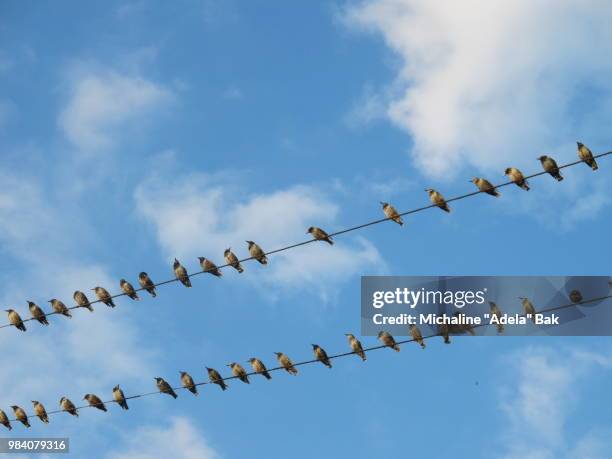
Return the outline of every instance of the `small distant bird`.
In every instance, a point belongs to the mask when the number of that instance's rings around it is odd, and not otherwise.
[[[248,249],[251,257],[255,259],[261,263],[262,264],[267,264],[268,262],[267,258],[264,252],[259,245],[252,241],[246,241],[248,245]]]
[[[73,295],[73,298],[79,307],[83,307],[88,309],[91,312],[93,312],[93,308],[89,300],[85,294],[83,292],[79,291],[75,291]]]
[[[347,336],[349,344],[353,352],[357,355],[364,361],[366,360],[366,355],[364,351],[360,341],[352,334],[345,334],[345,336]]]
[[[562,181],[563,179],[557,164],[555,160],[551,157],[543,155],[538,158],[543,166],[543,169],[547,172],[558,181]]]
[[[275,352],[275,354],[281,367],[283,367],[286,371],[292,375],[297,375],[298,371],[288,356],[281,352]]]
[[[330,360],[326,352],[323,348],[316,344],[312,344],[313,352],[314,354],[316,359],[320,361],[326,366],[329,368],[333,368]]]
[[[25,323],[24,325],[23,321],[19,315],[15,310],[11,309],[6,309],[8,310],[4,310],[8,313],[8,319],[10,324],[14,326],[19,330],[20,330],[24,332],[26,331]]]
[[[63,315],[70,318],[72,317],[70,311],[62,301],[55,299],[50,299],[49,302],[56,313]]]
[[[427,191],[430,199],[433,204],[437,206],[441,209],[447,212],[451,211],[443,196],[440,193],[433,189],[425,189],[426,193]]]
[[[182,385],[188,390],[192,393],[197,396],[198,394],[197,388],[192,377],[186,372],[182,371],[179,371]]]
[[[86,395],[82,398],[85,400],[89,403],[89,405],[102,411],[107,412],[107,409],[105,405],[99,397],[94,394],[84,394]]]
[[[158,389],[161,393],[163,393],[167,394],[171,396],[175,399],[178,397],[168,382],[166,382],[163,378],[159,377],[155,377],[156,385]]]
[[[189,288],[192,286],[186,269],[175,257],[173,266],[175,277],[185,286]]]
[[[61,409],[74,416],[79,417],[78,412],[75,406],[72,401],[65,397],[62,397],[59,402]]]
[[[270,380],[271,376],[267,370],[266,366],[264,365],[262,361],[256,358],[250,358],[248,361],[251,365],[254,371],[259,374],[263,375],[266,379]]]
[[[43,423],[48,424],[49,422],[48,416],[44,406],[38,401],[33,400],[32,402],[34,409],[35,415],[39,417],[39,418]]]
[[[140,286],[148,292],[151,296],[156,297],[155,285],[154,284],[147,273],[146,272],[142,272],[140,273],[139,274],[138,279]]]
[[[499,320],[502,316],[502,312],[495,302],[490,301],[489,303],[490,307],[490,311],[493,316],[494,316]],[[500,323],[497,324],[497,329],[498,333],[502,333],[504,330],[504,325]]]
[[[229,248],[224,251],[224,256],[227,263],[229,265],[233,267],[240,273],[244,271],[239,261],[237,256],[231,251],[231,248]]]
[[[115,307],[115,304],[110,294],[105,288],[98,286],[92,289],[95,293],[99,300],[103,302],[105,304],[110,307]]]
[[[306,232],[311,234],[315,240],[319,240],[324,241],[330,244],[331,246],[334,243],[330,236],[321,228],[310,226]]]
[[[137,301],[141,299],[140,298],[136,291],[131,283],[124,279],[120,279],[120,287],[125,294],[130,298]]]
[[[222,276],[222,272],[218,269],[215,263],[210,260],[205,258],[206,257],[198,257],[201,266],[203,271],[211,274],[217,277],[221,277]]]
[[[444,322],[445,323],[440,324],[439,327],[439,333],[441,337],[442,335],[445,344],[449,344],[451,343],[450,338],[450,329],[449,324]]]
[[[386,218],[390,219],[395,222],[399,224],[401,226],[403,225],[403,221],[401,217],[398,212],[393,206],[386,202],[380,202],[381,205]]]
[[[227,385],[217,370],[210,368],[206,367],[208,373],[209,379],[211,383],[219,385],[222,390],[224,391],[227,389]]]
[[[535,314],[536,316],[536,311],[534,306],[528,298],[522,297],[518,297],[521,301],[524,311],[525,315],[530,314],[532,320],[535,324],[536,319]]]
[[[475,184],[480,191],[496,197],[500,197],[500,193],[497,190],[487,179],[474,177],[470,181]]]
[[[396,344],[395,340],[391,334],[385,331],[380,331],[378,334],[378,338],[384,345],[389,347],[398,352],[400,352],[400,347]]]
[[[457,323],[459,324],[452,325],[450,326],[450,330],[454,333],[467,333],[471,335],[471,336],[475,336],[475,333],[474,328],[471,324],[467,323]],[[458,311],[453,314],[454,317],[459,317],[460,313],[459,311]]]
[[[522,173],[519,169],[513,167],[505,168],[505,175],[519,187],[527,191],[531,190],[528,183],[525,179]]]
[[[421,346],[422,349],[426,349],[426,345],[421,332],[419,328],[415,325],[413,324],[409,324],[409,329],[412,339]]]
[[[12,430],[12,427],[8,418],[8,417],[4,411],[0,409],[0,424],[1,424],[7,428],[8,430]]]
[[[120,387],[119,385],[115,385],[112,390],[114,399],[117,403],[122,409],[127,410],[129,409],[124,393]]]
[[[17,420],[27,427],[31,427],[30,423],[29,422],[28,417],[24,410],[21,407],[14,405],[10,407],[13,409],[16,419]]]
[[[43,310],[36,304],[34,302],[28,301],[28,304],[30,312],[33,318],[43,325],[49,325],[49,323]]]
[[[582,302],[583,298],[583,297],[580,291],[578,290],[572,290],[569,295],[570,300],[574,303],[578,303]]]
[[[227,366],[231,368],[232,372],[233,375],[238,378],[243,382],[249,384],[250,384],[246,370],[239,364],[235,362],[233,362],[227,365]]]
[[[580,142],[577,142],[577,146],[578,154],[579,158],[592,168],[593,171],[597,170],[598,166],[593,154],[589,148]]]

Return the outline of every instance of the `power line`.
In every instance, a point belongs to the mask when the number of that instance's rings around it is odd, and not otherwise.
[[[607,299],[612,298],[612,294],[599,297],[578,302],[573,302],[558,306],[546,308],[536,312],[541,314],[595,302]],[[157,391],[153,391],[124,397],[129,400],[163,394],[163,392]],[[329,355],[329,360],[339,359],[353,355],[357,355],[357,351],[351,351]],[[311,359],[293,363],[294,368],[295,367],[308,365],[321,362],[317,359]],[[362,349],[364,353],[370,352],[390,347],[386,345],[378,345]],[[412,338],[404,340],[396,341],[397,346],[413,342],[416,340]],[[197,387],[201,386],[215,384],[207,380],[193,384]],[[491,326],[487,321],[477,325],[472,325],[472,329]],[[423,339],[427,339],[442,336],[441,332],[423,336]],[[47,411],[47,415],[52,415],[65,412],[67,410],[60,409],[58,410]],[[226,381],[238,379],[238,376],[228,376],[215,381]],[[266,369],[269,373],[286,369],[281,366]],[[74,408],[80,410],[87,408],[95,408],[95,406],[89,405],[83,405]],[[189,388],[181,386],[171,387],[175,391],[181,391]],[[245,373],[248,376],[262,375],[261,373],[253,371]],[[101,402],[104,404],[119,403],[113,399]],[[9,419],[10,422],[18,422],[18,419]],[[527,314],[519,314],[522,318]]]
[[[375,220],[331,233],[328,235],[332,237],[340,235],[385,222],[398,217],[394,216]],[[320,241],[316,239],[311,239],[263,253],[267,255],[275,254],[309,244]],[[479,190],[444,200],[448,203],[461,200],[486,192]],[[428,209],[439,207],[435,204],[424,206],[403,212],[397,215],[404,216],[424,211]],[[103,301],[98,299],[88,303],[83,306],[76,305],[66,308],[69,310],[80,309]],[[154,288],[163,285],[178,282],[178,278],[174,278],[152,284]],[[581,159],[573,162],[558,166],[558,170],[563,169],[584,163]],[[188,279],[212,271],[213,269],[201,270],[187,275]],[[546,170],[523,177],[526,180],[548,174]],[[494,184],[493,189],[501,188],[516,183],[513,181],[508,181],[495,186]],[[594,155],[595,160],[612,154],[612,151]],[[110,296],[110,300],[120,297],[129,295],[126,292],[122,292]],[[218,265],[215,269],[222,269],[233,265],[226,262],[226,264]],[[237,261],[241,263],[255,259],[255,257],[248,257]],[[13,326],[8,322],[7,324],[0,325],[0,329]],[[44,314],[47,316],[55,315],[60,313],[53,311]],[[36,319],[32,317],[21,320],[24,322],[28,322]],[[134,289],[135,292],[146,291],[144,287]]]

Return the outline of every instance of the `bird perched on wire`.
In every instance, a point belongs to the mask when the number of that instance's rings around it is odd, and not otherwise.
[[[98,286],[92,289],[95,293],[99,300],[105,304],[109,307],[115,307],[115,304],[110,294],[105,288]]]
[[[32,317],[40,323],[44,325],[49,325],[49,323],[43,310],[36,304],[34,302],[28,301],[28,306]]]
[[[90,312],[93,312],[93,308],[89,300],[85,294],[81,291],[74,291],[73,298],[79,307],[87,308]]]
[[[173,268],[176,279],[178,279],[184,286],[189,288],[192,287],[189,276],[185,267],[181,265],[177,258],[174,259]]]
[[[427,191],[429,195],[429,197],[432,203],[441,209],[447,212],[450,212],[451,210],[444,198],[440,193],[433,189],[425,189],[426,193]]]
[[[497,329],[498,333],[502,333],[504,330],[504,325],[501,323],[499,323],[499,318],[500,320],[502,316],[502,312],[495,302],[490,301],[489,303],[490,307],[490,311],[492,315],[496,317],[498,320]]]
[[[244,271],[239,261],[237,256],[231,251],[231,248],[229,248],[224,251],[224,256],[227,263],[229,265],[233,267],[240,273]]]
[[[249,384],[250,384],[246,370],[239,364],[235,362],[233,362],[227,365],[227,366],[231,368],[233,376],[237,377],[239,379],[243,382]]]
[[[519,187],[525,190],[525,191],[529,191],[530,189],[528,182],[525,179],[522,173],[519,169],[513,167],[509,167],[505,169],[505,175],[509,177],[509,179],[513,182]]]
[[[589,148],[580,142],[577,142],[577,149],[579,158],[589,166],[590,166],[593,171],[597,170],[598,166],[593,154]]]
[[[120,287],[125,294],[130,298],[137,301],[141,299],[140,298],[131,283],[124,279],[120,279]]]
[[[558,166],[555,160],[551,157],[545,155],[541,155],[538,159],[541,163],[544,170],[547,172],[554,178],[558,181],[562,181],[563,179]]]
[[[321,362],[326,366],[329,368],[333,368],[330,360],[326,352],[323,348],[316,344],[312,344],[313,352],[315,356],[315,358]]]
[[[499,198],[500,194],[497,190],[487,179],[474,177],[470,181],[475,184],[480,191]]]
[[[188,390],[192,393],[197,396],[198,394],[197,388],[192,377],[186,372],[182,371],[179,371],[182,385]]]
[[[127,410],[129,409],[124,393],[120,387],[119,385],[115,385],[112,390],[114,399],[117,403],[122,409]]]
[[[534,306],[528,298],[522,297],[518,297],[521,301],[525,315],[530,315],[533,322],[535,323],[536,321],[536,311]]]
[[[451,332],[453,333],[460,334],[467,333],[471,335],[471,336],[475,336],[475,333],[474,328],[471,324],[467,323],[459,323],[455,324],[451,324],[449,327]],[[458,311],[453,314],[454,317],[458,317],[460,316],[460,312]]]
[[[221,277],[222,276],[222,272],[218,269],[215,263],[210,260],[205,258],[206,257],[198,257],[201,266],[203,271],[211,274],[217,277]]]
[[[69,310],[63,302],[59,300],[55,299],[50,299],[49,302],[56,313],[71,318],[72,316]]]
[[[345,334],[345,335],[348,339],[349,344],[353,352],[357,355],[364,361],[366,360],[366,355],[364,351],[360,341],[352,334]]]
[[[260,359],[255,358],[252,358],[248,359],[248,363],[250,363],[254,371],[259,374],[263,375],[266,379],[270,380],[271,376],[267,370],[266,366],[264,364]]]
[[[398,352],[400,352],[400,347],[397,345],[395,340],[393,336],[389,333],[385,331],[380,331],[378,334],[378,338],[385,346],[389,347]]]
[[[74,416],[79,417],[78,412],[75,406],[72,401],[65,397],[62,397],[59,402],[60,406],[61,409]]]
[[[384,213],[385,217],[397,223],[401,226],[403,225],[403,221],[397,210],[390,204],[386,202],[380,202],[381,205]]]
[[[315,240],[325,241],[331,245],[334,243],[330,236],[329,236],[327,232],[320,228],[312,226],[308,228],[307,233],[311,234]]]
[[[10,324],[14,326],[19,330],[25,332],[26,328],[24,323],[19,314],[14,310],[9,308],[9,309],[4,310],[8,313],[8,319]]]
[[[421,332],[419,328],[415,325],[410,323],[409,328],[409,329],[412,339],[421,346],[422,349],[425,349],[426,345]]]
[[[84,394],[86,395],[82,398],[85,400],[89,403],[89,405],[102,411],[107,412],[107,409],[105,405],[102,401],[97,395],[93,394]]]
[[[28,417],[24,410],[21,407],[14,405],[10,407],[13,409],[16,420],[17,420],[27,427],[30,428],[31,426],[29,422]]]
[[[173,397],[175,400],[178,396],[173,389],[167,381],[160,377],[155,377],[156,385],[160,393],[164,393],[169,395]]]
[[[281,352],[275,352],[275,354],[281,367],[285,369],[286,371],[292,375],[297,375],[298,371],[291,360],[288,356]]]
[[[224,392],[227,388],[227,385],[223,379],[218,371],[212,368],[206,367],[210,382],[219,385],[219,386]]]
[[[259,245],[252,241],[246,241],[248,245],[248,249],[251,257],[255,259],[262,264],[267,264],[268,262],[267,258],[264,251],[263,251]]]
[[[44,406],[38,401],[33,400],[32,402],[34,409],[35,414],[43,423],[47,424],[49,423],[49,419],[46,411]]]
[[[12,430],[12,427],[8,418],[8,417],[4,411],[0,409],[0,424],[1,424],[6,427],[9,431]]]
[[[146,272],[140,272],[138,278],[139,283],[141,287],[141,288],[145,289],[152,297],[156,297],[157,295],[155,289],[155,285],[152,281],[149,276]]]

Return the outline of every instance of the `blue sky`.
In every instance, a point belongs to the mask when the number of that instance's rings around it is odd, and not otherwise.
[[[178,5],[140,0],[129,2],[40,2],[28,6],[10,1],[0,4],[0,231],[2,302],[27,316],[26,300],[70,299],[73,291],[101,285],[116,293],[122,276],[134,282],[142,269],[156,281],[170,277],[174,256],[195,271],[199,255],[221,263],[225,247],[245,257],[247,238],[269,250],[304,239],[311,224],[333,231],[382,216],[378,201],[389,201],[402,211],[428,203],[424,188],[435,187],[448,197],[470,191],[474,174],[498,183],[509,164],[529,173],[540,168],[535,158],[545,152],[564,162],[576,160],[575,140],[581,140],[597,152],[612,150],[609,133],[612,118],[611,7],[602,1],[568,3],[515,1],[425,4],[411,0],[294,3],[185,1]],[[196,380],[205,380],[204,365],[227,373],[225,364],[257,356],[273,366],[275,350],[300,360],[311,357],[310,343],[319,343],[331,353],[348,349],[344,333],[358,333],[360,275],[607,275],[610,267],[610,158],[594,174],[585,166],[568,169],[563,184],[544,176],[533,181],[530,193],[508,186],[498,200],[483,195],[454,204],[450,216],[434,210],[407,217],[405,226],[380,225],[339,237],[334,247],[312,245],[270,257],[269,267],[247,264],[243,275],[230,271],[221,279],[199,276],[190,290],[175,284],[159,288],[159,297],[135,303],[122,299],[115,310],[77,311],[73,320],[53,317],[47,329],[31,323],[26,334],[10,329],[1,331],[0,408],[17,404],[29,409],[34,398],[54,410],[62,394],[76,401],[89,391],[107,398],[118,382],[128,395],[153,390],[156,375],[178,384],[178,370],[188,370]],[[608,410],[612,352],[608,338],[456,338],[450,347],[435,341],[423,352],[410,345],[400,353],[374,352],[364,364],[356,358],[338,360],[332,371],[320,366],[305,367],[296,378],[277,373],[270,382],[255,377],[250,386],[233,381],[227,393],[205,385],[198,400],[183,392],[177,400],[161,396],[131,401],[129,412],[84,410],[80,419],[55,415],[48,427],[34,419],[29,435],[70,436],[74,457],[129,459],[144,457],[235,458],[270,457],[364,457],[403,454],[425,457],[607,457],[612,419]]]

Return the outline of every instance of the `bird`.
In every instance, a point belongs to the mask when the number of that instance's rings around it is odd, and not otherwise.
[[[56,313],[63,315],[69,318],[73,317],[72,316],[69,310],[63,302],[59,300],[55,299],[50,299],[49,302]]]
[[[534,306],[528,298],[523,297],[519,297],[522,303],[523,308],[525,315],[531,315],[531,319],[535,324],[536,318],[536,311]]]
[[[99,300],[103,302],[105,304],[110,307],[115,307],[115,304],[110,294],[105,288],[98,286],[92,289],[95,293]]]
[[[79,307],[83,307],[88,309],[91,312],[93,312],[93,308],[89,300],[85,294],[83,292],[79,291],[75,291],[73,295],[73,298]]]
[[[179,371],[182,385],[188,390],[192,393],[197,396],[198,394],[197,388],[192,377],[186,372],[182,371]]]
[[[363,360],[361,361],[366,361],[366,355],[364,351],[360,341],[352,334],[345,334],[345,335],[348,339],[349,344],[353,352],[357,355]]]
[[[483,178],[474,177],[470,181],[475,184],[480,191],[496,197],[498,197],[501,195],[493,185],[487,180]]]
[[[43,325],[49,325],[49,323],[43,310],[36,304],[34,302],[28,301],[28,304],[30,312],[33,318]]]
[[[281,352],[274,352],[277,357],[278,361],[282,368],[283,368],[289,373],[294,376],[298,374],[298,370],[295,367],[293,363],[288,356]]]
[[[112,389],[114,399],[117,403],[122,409],[127,410],[129,409],[124,393],[118,384]]]
[[[21,422],[24,425],[29,428],[31,427],[30,423],[29,422],[28,417],[24,410],[20,407],[15,405],[11,406],[13,410],[17,421]]]
[[[511,181],[515,183],[519,187],[525,190],[525,191],[529,191],[530,189],[528,182],[525,179],[522,173],[519,169],[513,167],[509,167],[505,169],[505,175],[509,177]]]
[[[450,328],[448,323],[444,322],[443,323],[439,325],[439,333],[443,338],[445,344],[449,344],[451,343],[450,338]]]
[[[120,287],[127,296],[133,300],[137,301],[141,299],[131,283],[124,279],[120,279]]]
[[[255,259],[260,263],[266,265],[268,262],[267,258],[264,252],[259,245],[252,241],[246,241],[248,245],[248,249],[251,257]]]
[[[475,335],[474,327],[471,324],[467,323],[456,323],[458,324],[453,324],[449,327],[451,332],[459,334],[468,333],[472,336],[476,336]],[[458,311],[453,314],[454,317],[459,317],[460,313],[459,311]]]
[[[249,384],[250,384],[246,370],[239,364],[235,362],[233,362],[227,365],[227,366],[231,368],[232,372],[232,374],[243,382]]]
[[[221,277],[222,273],[218,268],[215,263],[210,260],[205,258],[206,257],[198,257],[200,264],[202,268],[203,272],[207,272],[217,277]]]
[[[390,219],[395,222],[399,224],[401,226],[403,225],[403,221],[397,210],[390,204],[386,202],[380,202],[381,205],[386,218]]]
[[[12,427],[8,418],[8,417],[4,411],[0,409],[0,424],[1,424],[6,427],[9,431],[12,430]]]
[[[15,310],[9,308],[9,309],[4,310],[8,313],[8,319],[10,324],[14,326],[19,330],[20,330],[24,332],[26,331],[25,323],[24,325],[23,321],[19,315]]]
[[[577,142],[577,146],[578,154],[579,158],[587,164],[594,171],[598,169],[598,166],[593,154],[589,148],[580,142]]]
[[[251,365],[254,371],[259,374],[263,375],[266,379],[270,380],[271,379],[271,375],[270,375],[262,361],[256,358],[250,358],[248,361]]]
[[[312,344],[313,352],[315,356],[316,359],[320,361],[326,366],[329,368],[332,368],[332,365],[328,356],[326,352],[323,348],[316,344]]]
[[[155,285],[152,281],[149,276],[146,272],[140,272],[138,278],[139,283],[141,287],[147,291],[152,297],[156,297],[157,295],[155,289]]]
[[[224,251],[224,256],[227,263],[229,265],[233,267],[241,274],[244,270],[241,265],[237,257],[231,250],[231,248],[229,248]]]
[[[61,409],[74,416],[79,417],[78,412],[75,406],[72,401],[65,397],[62,397],[59,402]]]
[[[490,311],[492,315],[496,317],[498,320],[497,329],[498,333],[502,333],[504,330],[504,325],[501,323],[499,323],[499,318],[500,320],[502,316],[502,312],[495,302],[490,301],[489,303],[490,307]]]
[[[328,234],[327,232],[320,228],[311,226],[307,229],[307,234],[310,233],[313,237],[313,239],[327,242],[331,245],[335,244],[334,243],[332,239]]]
[[[48,416],[46,411],[43,405],[38,401],[33,400],[32,402],[34,409],[35,415],[39,417],[39,418],[43,423],[48,424],[49,422]]]
[[[391,334],[385,331],[380,331],[377,336],[380,341],[386,346],[389,347],[398,352],[400,352],[400,347],[396,344],[395,340]]]
[[[437,206],[441,209],[447,212],[450,212],[451,210],[444,198],[440,193],[433,189],[425,189],[426,193],[427,191],[430,199],[433,204]]]
[[[409,328],[409,329],[412,339],[420,345],[422,349],[426,349],[426,345],[421,332],[419,328],[415,325],[410,323]]]
[[[184,286],[189,288],[192,287],[186,268],[175,258],[174,260],[173,267],[176,279],[178,279]]]
[[[160,377],[155,377],[156,385],[160,393],[164,393],[169,395],[173,397],[175,400],[178,396],[173,389],[167,381]]]
[[[94,394],[84,394],[86,395],[82,398],[85,400],[89,403],[89,405],[98,409],[105,412],[107,411],[107,409],[105,405],[99,397]]]
[[[221,376],[218,371],[212,368],[206,367],[208,373],[209,379],[211,383],[219,385],[222,390],[224,391],[227,389],[227,385]]]
[[[544,170],[550,174],[554,178],[558,181],[562,181],[563,179],[558,166],[555,160],[551,157],[543,155],[536,159],[540,160]]]
[[[569,295],[569,299],[574,303],[581,303],[583,299],[583,297],[580,291],[578,290],[572,290]]]

